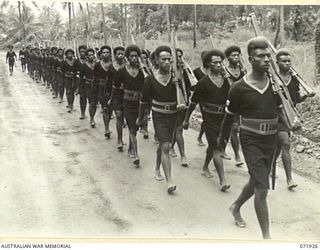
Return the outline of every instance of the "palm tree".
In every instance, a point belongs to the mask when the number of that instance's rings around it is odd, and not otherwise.
[[[41,28],[42,24],[43,23],[35,22],[35,17],[29,8],[25,6],[22,14],[20,18],[19,15],[15,15],[10,18],[10,27],[14,27],[7,31],[8,39],[13,41],[14,42],[22,40],[31,40],[33,39],[42,37],[41,32]]]

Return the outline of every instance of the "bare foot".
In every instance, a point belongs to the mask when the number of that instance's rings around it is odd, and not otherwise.
[[[158,181],[163,181],[165,178],[161,175],[160,171],[157,171],[156,169],[155,174],[155,179]]]
[[[288,180],[287,186],[289,190],[292,190],[298,186],[297,184],[293,182],[293,180],[289,181]]]
[[[200,174],[203,176],[207,178],[213,178],[214,177],[213,174],[211,174],[209,170],[205,170]]]
[[[176,189],[176,185],[172,184],[169,184],[167,190],[168,194],[172,194]]]
[[[220,191],[224,192],[231,187],[231,185],[225,184],[220,184]]]
[[[240,211],[235,209],[235,204],[232,204],[229,208],[229,210],[232,214],[234,218],[235,225],[241,228],[245,228],[246,227],[246,223],[241,216]]]
[[[186,157],[185,156],[181,158],[181,166],[185,167],[189,167],[187,166],[189,165]]]

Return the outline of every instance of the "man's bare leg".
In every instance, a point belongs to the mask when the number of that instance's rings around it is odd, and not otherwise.
[[[169,142],[160,142],[161,152],[161,161],[164,172],[167,182],[168,188],[167,190],[169,194],[176,190],[176,185],[173,184],[171,172],[171,162],[169,154],[170,147]]]
[[[129,136],[131,144],[133,156],[134,156],[133,161],[133,163],[137,166],[138,166],[140,162],[138,154],[137,144],[136,131],[132,130],[129,130]]]
[[[271,237],[269,229],[269,219],[267,202],[267,198],[268,190],[264,188],[254,188],[254,193],[255,195],[254,200],[254,204],[257,216],[263,236],[264,239],[270,239]]]
[[[204,141],[203,143],[202,137],[204,133],[204,126],[202,121],[200,131],[197,139],[199,147],[200,146],[205,146]]]
[[[290,145],[289,134],[286,132],[279,132],[278,135],[278,139],[279,143],[281,146],[282,156],[282,160],[286,175],[288,189],[290,189],[290,190],[297,187],[297,184],[294,183],[292,176],[292,172],[291,168],[292,164],[290,152]]]
[[[160,170],[161,162],[162,151],[159,143],[157,150],[156,166],[155,169],[155,179],[159,181],[165,180],[164,179],[164,178],[161,174]]]
[[[237,126],[233,124],[231,129],[231,133],[230,137],[232,147],[235,155],[236,165],[237,166],[239,167],[244,164],[243,163],[241,160],[241,158],[239,152],[240,147],[240,143],[238,135],[238,128]]]
[[[93,102],[91,102],[90,104],[89,102],[89,107],[90,123],[91,127],[94,128],[96,124],[94,120],[94,118],[97,108],[97,103]]]
[[[176,140],[179,150],[181,158],[181,165],[184,167],[188,167],[188,162],[185,153],[185,148],[183,134],[183,130],[182,126],[178,126],[176,130]]]
[[[231,212],[234,218],[235,224],[239,227],[243,228],[246,227],[246,224],[241,215],[240,210],[243,204],[248,200],[254,195],[254,188],[253,184],[249,181],[243,188],[242,191],[236,201],[231,205],[229,209]]]
[[[105,137],[108,139],[110,139],[110,128],[109,130],[110,117],[109,113],[110,113],[109,109],[107,107],[103,107],[103,118],[105,129]]]
[[[123,150],[123,118],[123,112],[121,110],[117,110],[115,111],[116,117],[116,123],[117,135],[117,139],[118,143],[117,148],[120,152],[121,151]]]
[[[205,162],[204,162],[202,175],[208,178],[212,178],[214,176],[210,173],[209,169],[209,165],[213,157],[213,147],[209,145],[207,148],[206,153]]]
[[[225,191],[231,187],[232,186],[228,185],[225,178],[223,164],[221,156],[221,152],[218,150],[213,150],[213,159],[214,165],[217,171],[219,177],[220,185],[220,189],[221,191]]]

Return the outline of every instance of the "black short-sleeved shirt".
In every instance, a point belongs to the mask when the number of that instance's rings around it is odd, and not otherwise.
[[[280,100],[278,95],[274,94],[271,84],[269,82],[263,90],[259,90],[252,85],[247,83],[245,77],[239,81],[234,84],[231,88],[228,95],[227,106],[227,112],[235,113],[239,114],[245,118],[254,119],[274,119],[278,117],[278,107],[280,104]]]
[[[81,69],[84,64],[85,64],[86,60],[84,59],[77,58],[75,61],[77,74],[80,74]]]
[[[20,50],[19,54],[19,58],[24,59],[26,59],[27,55],[27,51],[25,50]]]
[[[201,67],[199,67],[195,69],[194,68],[193,72],[198,81],[202,79],[202,78],[206,76],[206,73],[202,71]]]
[[[14,57],[16,57],[16,54],[13,50],[12,52],[8,51],[6,55],[6,58],[10,61],[8,62],[13,62],[14,61]]]
[[[55,70],[58,71],[62,71],[61,66],[62,68],[63,59],[60,59],[60,61],[57,57],[54,61],[54,65],[53,65]]]
[[[288,84],[286,84],[288,90],[290,94],[293,104],[295,105],[300,102],[301,97],[300,95],[300,91],[299,82],[295,76],[292,76],[291,79]]]
[[[100,61],[95,65],[94,70],[94,81],[99,84],[99,80],[102,79],[107,80],[107,87],[106,85],[107,90],[111,92],[114,78],[116,72],[111,63],[107,71],[101,66],[101,61]]]
[[[144,84],[142,92],[142,96],[141,101],[145,103],[149,103],[151,99],[160,102],[175,102],[177,101],[176,92],[176,88],[174,84],[173,85],[172,80],[165,86],[158,82],[156,79],[153,74],[148,76],[144,79]]]
[[[61,71],[64,73],[69,72],[73,72],[74,74],[74,78],[77,70],[76,65],[74,60],[72,65],[70,65],[65,59],[61,64]]]
[[[83,79],[93,79],[94,75],[94,71],[95,63],[94,64],[93,69],[89,67],[87,63],[84,63],[80,69],[80,78]]]
[[[204,77],[198,82],[198,83],[191,98],[191,102],[195,103],[199,103],[203,105],[206,103],[214,104],[224,106],[226,103],[227,98],[230,87],[228,81],[225,79],[221,87],[220,88],[214,84],[209,76],[208,75]],[[214,114],[203,111],[203,119],[205,120],[209,120],[218,123],[222,121],[223,115],[224,114]]]
[[[139,70],[139,72],[136,77],[131,76],[127,70],[126,67],[123,67],[118,70],[115,75],[114,82],[114,86],[117,88],[121,88],[119,87],[123,86],[124,91],[127,90],[141,92],[143,88],[144,82],[144,76],[141,70]],[[127,106],[136,106],[135,101],[131,101],[124,99],[124,105]]]
[[[233,83],[234,83],[240,80],[244,77],[245,74],[243,70],[240,70],[240,72],[239,76],[237,76],[233,75],[231,71],[226,67],[225,68],[227,72],[228,73],[229,73],[231,79]]]

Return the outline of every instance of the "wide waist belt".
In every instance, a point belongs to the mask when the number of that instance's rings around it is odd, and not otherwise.
[[[176,102],[160,102],[153,100],[152,101],[152,110],[160,113],[169,114],[173,114],[177,112]]]
[[[138,101],[140,100],[141,92],[138,91],[124,90],[124,99],[131,101]]]
[[[107,85],[107,81],[108,80],[99,78],[98,81],[100,85],[106,87]]]
[[[92,84],[93,83],[93,79],[85,79],[85,83],[88,84]]]
[[[240,128],[257,134],[264,135],[272,135],[277,133],[277,128],[278,118],[272,119],[251,119],[240,117]]]
[[[73,78],[74,76],[74,72],[72,72],[66,71],[64,74],[65,77],[68,78]]]
[[[224,114],[225,112],[225,105],[220,105],[209,103],[203,103],[203,111],[204,111],[208,113],[217,114]]]

